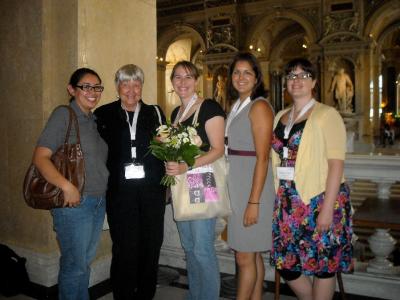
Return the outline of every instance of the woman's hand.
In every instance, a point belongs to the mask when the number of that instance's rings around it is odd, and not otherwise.
[[[181,174],[185,173],[188,169],[188,167],[186,163],[181,163],[169,161],[165,163],[166,174],[172,176],[180,175]]]
[[[320,232],[324,231],[328,231],[333,221],[333,217],[335,201],[337,197],[340,187],[344,166],[344,161],[337,159],[328,159],[328,174],[327,178],[325,194],[322,206],[319,213],[318,218],[317,216],[316,230]]]
[[[64,198],[64,202],[63,207],[77,207],[80,203],[80,195],[79,190],[71,183],[69,181],[67,185],[66,183],[66,187],[61,190],[63,190]]]
[[[333,221],[333,207],[329,206],[323,206],[317,218],[316,226],[316,230],[319,232],[325,232],[329,230],[331,225]]]
[[[246,227],[256,224],[257,224],[258,220],[259,210],[259,204],[253,204],[249,203],[248,202],[247,207],[244,213],[243,224]]]

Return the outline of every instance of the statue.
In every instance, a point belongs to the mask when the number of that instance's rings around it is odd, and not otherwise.
[[[232,31],[231,27],[227,27],[224,31],[225,39],[225,43],[230,44],[234,43],[233,42],[233,38]]]
[[[325,36],[329,34],[334,31],[335,23],[334,25],[334,20],[331,16],[327,15],[324,19],[324,29],[325,27],[324,34]]]
[[[215,100],[220,103],[223,108],[224,106],[226,95],[225,86],[226,88],[225,80],[222,75],[219,75],[217,76],[218,80],[216,84],[216,88],[214,94]]]
[[[358,12],[355,12],[353,17],[349,26],[349,31],[354,32],[358,32],[359,22],[359,16]]]
[[[206,39],[208,43],[208,47],[211,47],[213,44],[213,31],[210,29],[209,28],[206,32]]]
[[[347,75],[342,67],[336,74],[333,78],[331,86],[329,92],[331,93],[335,90],[335,98],[337,102],[339,111],[343,113],[352,113],[352,99],[354,95],[354,89],[353,84],[348,74]]]

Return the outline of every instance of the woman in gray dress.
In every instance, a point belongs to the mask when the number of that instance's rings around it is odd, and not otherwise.
[[[265,98],[263,79],[260,67],[255,57],[249,53],[238,53],[234,59],[229,69],[228,90],[230,100],[237,100],[233,105],[227,121],[225,134],[228,139],[228,156],[230,167],[228,178],[228,185],[233,213],[228,220],[228,243],[235,252],[235,257],[239,270],[237,299],[261,299],[265,271],[261,253],[271,249],[271,229],[272,207],[274,196],[272,176],[268,169],[269,157],[272,136],[273,112],[271,106]]]

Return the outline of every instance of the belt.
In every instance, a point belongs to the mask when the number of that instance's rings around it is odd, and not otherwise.
[[[256,152],[255,151],[239,150],[234,150],[230,148],[228,148],[228,155],[245,156],[256,156]]]

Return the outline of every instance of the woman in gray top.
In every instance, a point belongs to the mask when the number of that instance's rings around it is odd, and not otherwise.
[[[238,53],[234,59],[229,69],[228,90],[230,100],[236,101],[233,105],[227,120],[225,134],[228,141],[228,155],[229,165],[228,186],[233,214],[228,218],[228,243],[235,252],[235,257],[239,270],[237,299],[261,299],[265,269],[261,253],[270,249],[271,241],[271,229],[272,207],[274,192],[271,172],[268,172],[269,155],[272,135],[273,112],[271,107],[266,99],[261,70],[256,58],[251,53]]]
[[[59,299],[68,299],[85,300],[89,299],[88,289],[90,270],[90,264],[94,257],[99,240],[105,213],[105,194],[107,186],[108,172],[106,166],[107,146],[98,133],[94,116],[91,111],[99,101],[104,88],[101,84],[101,79],[95,71],[85,68],[80,68],[73,73],[67,88],[72,97],[70,105],[77,117],[79,127],[81,144],[84,156],[85,166],[85,185],[81,195],[76,187],[58,172],[51,160],[51,156],[63,144],[69,121],[69,112],[67,108],[63,107],[56,108],[51,115],[38,141],[33,157],[33,162],[47,181],[62,189],[64,197],[64,207],[53,209],[51,213],[61,252],[58,281]],[[71,130],[70,142],[76,142],[76,131]]]

